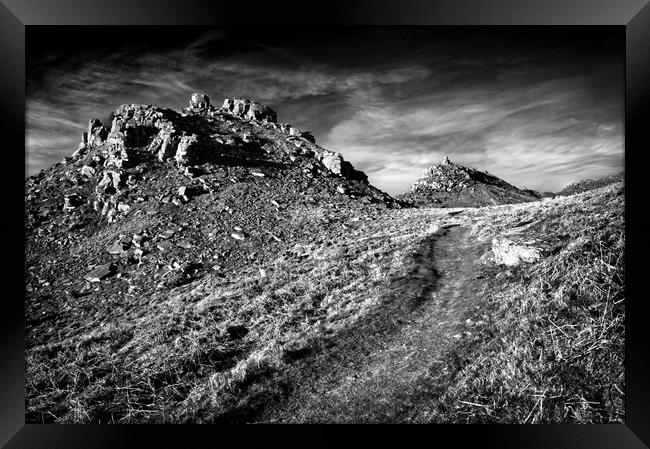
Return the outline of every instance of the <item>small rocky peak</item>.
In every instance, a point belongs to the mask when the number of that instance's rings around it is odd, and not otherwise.
[[[210,101],[209,97],[205,94],[193,93],[189,102],[190,108],[202,108],[206,109],[210,107]]]
[[[441,163],[432,165],[424,169],[421,176],[411,186],[410,191],[397,197],[418,205],[441,207],[474,207],[532,201],[536,201],[539,197],[537,193],[532,191],[522,190],[491,174],[458,164],[450,161],[449,157],[445,156]]]
[[[277,121],[277,114],[270,108],[248,99],[235,97],[231,99],[225,99],[221,109],[243,118],[274,123]]]
[[[205,113],[213,109],[214,109],[211,105],[209,96],[203,93],[193,93],[190,98],[189,102],[189,106],[182,111],[188,113],[196,114]]]

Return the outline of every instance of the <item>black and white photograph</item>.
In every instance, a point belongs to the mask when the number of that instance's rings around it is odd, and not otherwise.
[[[29,424],[270,423],[585,424],[624,423],[626,418],[625,139],[625,33],[622,27],[602,26],[109,26],[28,27],[25,38],[25,141],[24,218],[25,422]]]

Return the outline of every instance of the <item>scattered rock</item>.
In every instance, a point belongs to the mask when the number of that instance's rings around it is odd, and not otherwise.
[[[190,199],[189,192],[191,191],[185,186],[180,186],[178,190],[178,196],[179,196],[186,202],[188,202]]]
[[[134,233],[131,242],[134,246],[138,247],[142,246],[145,241],[147,237],[143,234],[136,233],[135,235]]]
[[[81,204],[81,200],[78,194],[74,193],[70,194],[66,194],[64,198],[64,202],[63,211],[68,212],[69,212],[75,209]]]
[[[172,237],[176,232],[174,229],[167,229],[160,234],[160,237],[163,239],[168,239]]]
[[[110,264],[101,265],[97,267],[84,276],[84,279],[90,282],[98,282],[111,276],[116,273],[116,265],[113,263],[108,263]]]
[[[174,246],[174,244],[172,242],[168,241],[164,241],[157,244],[157,248],[162,251],[167,251],[173,248]]]
[[[121,255],[127,252],[125,251],[128,245],[125,245],[121,242],[119,241],[114,243],[106,248],[107,252],[114,255]]]
[[[127,204],[123,203],[119,203],[117,207],[118,211],[119,211],[123,213],[127,213],[130,211],[131,207]]]
[[[80,173],[84,176],[89,177],[87,178],[93,177],[96,173],[96,169],[88,165],[84,165],[81,169]]]

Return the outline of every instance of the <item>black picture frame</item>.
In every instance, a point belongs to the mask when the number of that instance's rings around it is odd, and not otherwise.
[[[0,124],[2,128],[0,173],[2,208],[0,223],[3,265],[0,322],[0,443],[9,448],[91,448],[155,446],[160,447],[195,447],[204,439],[212,444],[226,444],[225,437],[236,437],[235,444],[294,444],[303,446],[309,442],[340,444],[339,431],[321,426],[303,426],[299,429],[282,426],[265,426],[248,429],[217,426],[25,425],[24,420],[24,308],[21,263],[24,259],[23,235],[24,192],[20,191],[24,174],[16,168],[25,161],[24,149],[25,27],[40,25],[220,25],[243,27],[269,23],[280,26],[357,25],[605,25],[624,27],[626,38],[625,183],[626,195],[626,413],[625,424],[595,425],[486,425],[475,426],[441,425],[394,429],[384,426],[347,426],[346,430],[379,439],[396,436],[402,445],[418,439],[426,444],[451,439],[454,446],[512,448],[647,448],[650,444],[650,346],[645,324],[646,297],[644,282],[648,265],[646,256],[650,247],[647,195],[644,172],[647,168],[650,97],[650,7],[647,0],[457,0],[452,1],[402,0],[331,1],[307,7],[304,2],[264,2],[141,0],[103,2],[99,0],[0,0]]]

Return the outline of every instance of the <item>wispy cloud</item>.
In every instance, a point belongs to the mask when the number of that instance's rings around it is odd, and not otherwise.
[[[485,169],[517,185],[543,190],[556,190],[579,178],[602,176],[622,170],[623,153],[621,61],[603,56],[600,48],[589,52],[573,42],[520,48],[507,39],[491,41],[476,33],[473,37],[455,35],[445,39],[443,31],[428,35],[426,30],[388,29],[331,33],[322,39],[306,35],[289,43],[255,36],[246,42],[239,34],[235,42],[225,30],[211,30],[182,46],[153,49],[133,45],[92,58],[82,52],[60,60],[33,59],[28,67],[27,112],[27,170],[31,174],[74,152],[89,118],[103,116],[122,103],[152,103],[175,108],[185,105],[191,91],[207,92],[217,104],[225,97],[246,96],[267,104],[277,110],[280,120],[314,132],[320,145],[340,152],[356,166],[368,173],[371,183],[393,194],[407,189],[423,168],[447,155],[458,162]]]
[[[370,107],[360,107],[354,116],[334,126],[323,144],[347,155],[353,162],[367,170],[371,180],[377,187],[393,192],[405,191],[425,167],[447,155],[458,162],[489,170],[515,184],[542,190],[557,190],[578,177],[596,176],[621,171],[623,166],[623,146],[620,103],[605,103],[593,108],[579,76],[508,89],[498,84],[481,88],[459,88],[443,92],[423,93],[417,105],[409,102],[376,102]],[[400,175],[396,176],[386,168],[385,159],[401,161]],[[391,170],[396,170],[395,164],[390,164]]]

